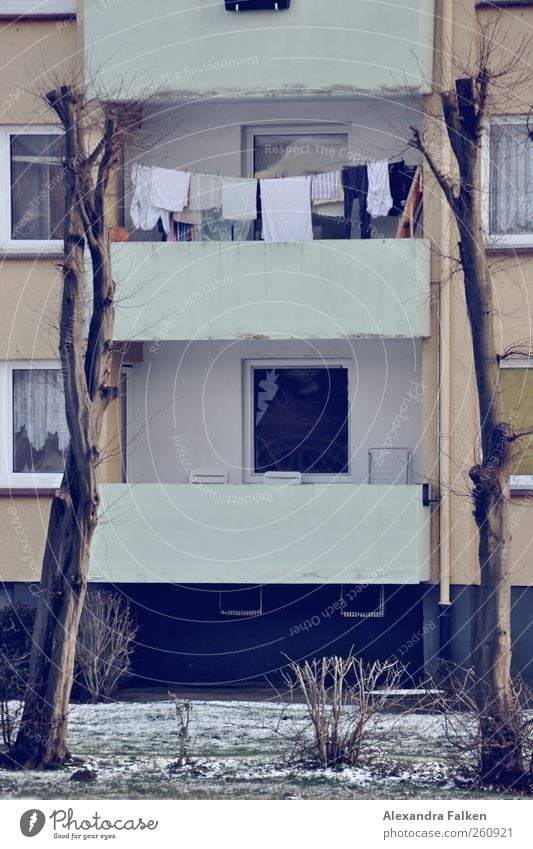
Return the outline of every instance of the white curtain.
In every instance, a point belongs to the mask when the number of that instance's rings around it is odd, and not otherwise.
[[[490,221],[490,233],[520,234],[533,231],[533,144],[529,141],[526,124],[506,124],[491,127]]]
[[[32,448],[38,451],[42,450],[49,434],[57,434],[60,451],[65,452],[69,443],[69,436],[66,423],[62,373],[60,369],[15,369],[13,373],[13,409],[14,433],[17,433],[24,427]]]

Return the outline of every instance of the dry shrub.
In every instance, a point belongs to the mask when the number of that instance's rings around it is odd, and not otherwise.
[[[457,784],[477,786],[487,783],[487,777],[482,769],[485,747],[495,748],[500,745],[503,750],[507,741],[501,736],[505,730],[499,722],[493,722],[489,702],[482,711],[476,700],[477,684],[474,669],[451,664],[443,664],[439,682],[440,688],[431,680],[427,683],[428,693],[432,694],[432,710],[442,716],[445,735],[453,753],[452,760]],[[517,742],[521,751],[529,760],[529,772],[520,776],[509,789],[519,791],[530,790],[533,783],[533,720],[530,713],[533,708],[533,692],[520,676],[515,676],[512,681],[513,701],[508,720],[517,733]]]
[[[291,692],[298,691],[303,695],[312,730],[312,743],[301,734],[296,741],[300,756],[323,768],[344,764],[354,766],[360,761],[365,745],[370,739],[382,712],[391,708],[391,695],[405,675],[405,667],[398,661],[376,661],[366,665],[362,658],[332,656],[299,663],[291,661],[284,673],[284,680]]]
[[[77,679],[88,692],[93,704],[110,697],[121,679],[130,674],[132,656],[137,628],[130,610],[129,602],[120,594],[100,590],[88,592],[81,616],[76,653]]]
[[[9,752],[13,749],[15,733],[23,706],[23,698],[26,685],[32,641],[32,633],[35,615],[35,611],[22,603],[0,609],[0,726],[4,748]]]

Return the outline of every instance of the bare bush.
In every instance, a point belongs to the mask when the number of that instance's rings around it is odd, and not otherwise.
[[[77,678],[90,695],[90,702],[96,703],[111,696],[121,679],[131,673],[131,662],[137,628],[130,610],[129,602],[120,594],[103,591],[94,591],[87,594],[82,612],[76,652],[76,660],[78,672]]]
[[[508,748],[508,741],[505,737],[505,728],[492,720],[489,702],[481,710],[476,697],[476,678],[474,669],[448,664],[445,668],[445,687],[439,690],[430,680],[427,691],[433,694],[432,709],[442,715],[446,738],[455,757],[454,765],[457,783],[468,783],[475,786],[488,783],[489,776],[482,773],[480,767],[484,759],[486,745],[492,750]],[[533,705],[533,691],[520,677],[512,679],[513,697],[513,709],[510,719],[520,751],[529,758],[529,773],[518,777],[508,790],[530,790],[533,783],[533,720],[528,714]],[[495,776],[494,785],[499,784]]]
[[[345,658],[334,656],[299,663],[291,661],[283,675],[290,692],[297,690],[303,695],[312,730],[312,741],[302,734],[295,741],[300,755],[323,768],[344,764],[355,765],[360,761],[365,745],[369,740],[381,713],[390,705],[391,694],[405,674],[405,667],[397,661],[376,661],[367,665],[362,659],[351,656]]]
[[[4,748],[9,752],[13,749],[15,732],[23,707],[23,697],[26,684],[31,647],[31,637],[35,612],[25,605],[18,604],[0,609],[0,726]]]
[[[169,695],[173,701],[179,726],[178,738],[179,740],[179,754],[178,759],[174,765],[177,768],[181,768],[185,765],[191,763],[190,740],[190,735],[189,728],[191,720],[192,704],[189,700],[184,700],[169,692]]]

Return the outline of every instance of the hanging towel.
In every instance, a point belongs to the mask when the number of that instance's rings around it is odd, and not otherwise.
[[[340,175],[338,171],[332,171],[313,175],[311,183],[311,197],[313,201],[321,200],[325,201],[329,200],[333,201],[337,200],[339,180]]]
[[[217,208],[221,207],[222,201],[222,177],[217,175],[197,174],[193,174],[191,178],[189,208],[192,210],[203,210]]]
[[[386,216],[393,205],[390,189],[389,170],[388,161],[375,161],[367,163],[368,179],[368,185],[367,208],[371,217]]]
[[[310,178],[305,176],[279,179],[264,179],[260,181],[262,208],[263,240],[267,242],[290,241],[309,241],[313,239],[311,212],[311,205]]]
[[[150,230],[154,228],[161,214],[161,210],[152,204],[152,176],[153,168],[134,163],[132,170],[132,178],[133,192],[130,210],[130,216],[135,227],[145,230]]]
[[[237,178],[224,178],[222,186],[222,216],[224,219],[239,220],[253,220],[257,218],[256,201],[256,180]]]
[[[187,172],[176,170],[154,167],[152,175],[152,205],[163,210],[181,212],[187,204],[191,175]]]
[[[341,171],[336,172],[337,182],[337,190],[335,195],[328,198],[317,198],[312,201],[312,209],[313,213],[324,217],[333,218],[341,218],[344,213],[344,194],[342,182]],[[313,192],[313,182],[312,184],[312,194]]]

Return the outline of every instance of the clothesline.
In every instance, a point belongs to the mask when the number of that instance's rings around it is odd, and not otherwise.
[[[153,229],[159,220],[167,237],[174,241],[191,240],[193,228],[202,223],[202,213],[220,209],[220,218],[234,222],[252,222],[261,214],[262,224],[262,238],[266,241],[300,241],[313,239],[312,212],[329,217],[344,218],[346,238],[350,238],[352,205],[358,199],[361,237],[370,238],[369,218],[401,213],[415,169],[409,169],[403,161],[371,160],[365,164],[321,171],[294,177],[239,178],[169,169],[135,163],[132,169],[133,193],[130,214],[135,227],[147,230]]]

